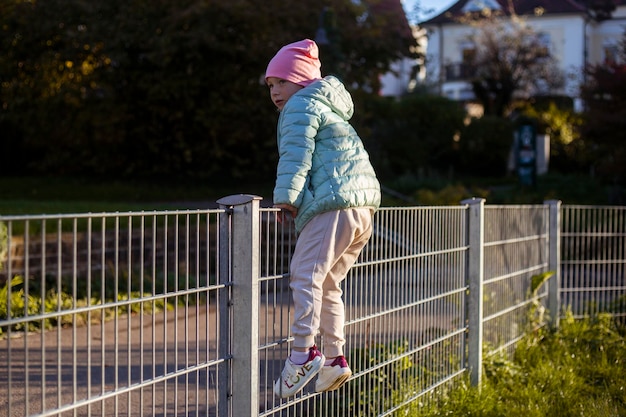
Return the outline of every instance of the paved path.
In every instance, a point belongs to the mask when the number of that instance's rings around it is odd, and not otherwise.
[[[165,375],[194,364],[207,364],[217,360],[216,338],[218,325],[215,304],[205,308],[191,308],[143,316],[121,316],[102,325],[98,324],[53,330],[40,334],[31,333],[27,336],[0,341],[0,416],[14,417],[32,415],[43,412],[43,402],[48,410],[89,398],[102,397],[109,398],[79,409],[77,415],[135,416],[194,415],[197,408],[200,415],[206,415],[206,403],[214,408],[217,401],[215,388],[217,374],[215,365],[182,376],[166,378]],[[136,385],[154,379],[154,384],[138,390]],[[183,414],[173,413],[174,409],[186,409]],[[116,391],[128,391],[121,395],[111,395]],[[158,405],[154,410],[152,404]]]
[[[19,334],[12,338],[0,339],[0,417],[17,417],[35,415],[58,415],[51,412],[45,414],[44,410],[54,410],[69,404],[85,404],[75,414],[69,411],[61,415],[126,416],[189,416],[194,415],[213,416],[217,411],[219,374],[217,364],[220,360],[218,354],[219,316],[216,303],[212,302],[206,306],[182,308],[152,315],[120,315],[102,325],[98,323],[50,330],[43,333]],[[420,324],[430,326],[438,321],[442,326],[450,325],[450,320],[439,317],[419,317],[405,312],[396,318],[392,315],[384,319],[388,326],[383,326],[375,319],[362,321],[346,330],[351,340],[382,341],[396,337],[392,334],[415,334]],[[284,292],[277,299],[262,299],[259,314],[260,346],[271,344],[287,335],[290,321],[290,301],[288,293]],[[262,408],[271,407],[275,401],[271,392],[272,379],[280,372],[286,352],[286,345],[261,350],[261,390],[259,402]],[[358,311],[360,317],[369,316],[382,306],[365,306],[351,305],[348,311],[348,318]],[[90,404],[86,403],[92,398],[100,399]],[[189,372],[184,371],[193,367],[197,368]]]

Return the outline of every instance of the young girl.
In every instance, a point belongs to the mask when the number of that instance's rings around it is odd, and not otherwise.
[[[342,83],[333,76],[321,77],[317,45],[312,40],[306,39],[284,46],[270,61],[266,71],[266,80],[272,101],[280,112],[277,131],[279,159],[273,197],[275,206],[281,209],[280,221],[285,211],[293,216],[298,236],[290,267],[290,282],[294,303],[294,320],[292,325],[293,347],[279,379],[274,384],[275,395],[285,398],[299,392],[315,375],[319,373],[315,388],[317,392],[333,390],[342,385],[352,374],[343,353],[345,315],[341,284],[372,233],[372,214],[380,206],[380,186],[361,140],[349,122],[354,110],[352,99]],[[315,338],[319,331],[323,337],[322,353],[316,347]]]

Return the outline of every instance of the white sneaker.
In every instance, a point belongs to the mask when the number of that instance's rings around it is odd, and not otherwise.
[[[325,357],[314,345],[309,351],[309,356],[307,361],[301,365],[294,364],[288,357],[281,374],[281,378],[275,381],[274,388],[274,394],[282,398],[286,398],[295,394],[301,390],[320,370],[325,362]]]
[[[323,366],[319,373],[315,388],[316,392],[336,390],[348,380],[353,373],[350,369],[344,356],[339,356],[328,366]]]

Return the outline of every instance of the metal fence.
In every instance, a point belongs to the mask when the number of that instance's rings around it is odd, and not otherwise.
[[[626,318],[626,285],[625,276],[626,254],[626,207],[596,206],[564,206],[561,211],[562,233],[562,241],[560,265],[561,276],[560,304],[565,308],[570,308],[575,318],[595,314],[601,311],[609,311]]]
[[[626,226],[624,207],[561,206],[556,200],[542,205],[492,206],[479,199],[466,200],[460,206],[381,208],[375,215],[373,236],[345,281],[347,355],[354,375],[340,390],[316,395],[308,386],[303,393],[283,401],[272,394],[272,381],[279,375],[290,348],[291,296],[288,286],[289,261],[296,237],[292,225],[276,222],[275,209],[260,207],[258,197],[233,196],[220,200],[220,209],[40,216],[0,216],[0,416],[366,416],[417,415],[421,403],[444,385],[453,384],[468,373],[475,384],[480,382],[483,355],[511,352],[530,325],[528,312],[535,306],[547,307],[552,324],[569,308],[577,318],[606,310],[626,316],[624,275]],[[553,270],[549,284],[532,293],[532,278]]]

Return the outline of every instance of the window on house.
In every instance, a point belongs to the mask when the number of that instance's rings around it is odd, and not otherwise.
[[[460,52],[460,61],[458,59],[454,62],[446,64],[445,71],[446,69],[446,81],[456,81],[467,80],[471,78],[475,75],[475,71],[473,69],[475,66],[476,47],[474,43],[469,41],[463,41],[458,44],[458,49]]]
[[[501,6],[497,1],[493,0],[469,0],[466,4],[462,9],[463,14],[464,13],[479,12],[485,9],[494,10],[501,10]]]
[[[542,32],[537,35],[538,51],[538,56],[546,57],[550,55],[551,47],[551,38],[549,33]]]
[[[466,79],[473,77],[474,73],[473,69],[476,56],[476,46],[471,42],[466,42],[461,45],[461,78]]]
[[[604,62],[606,63],[613,64],[618,62],[619,60],[618,54],[619,54],[618,46],[616,44],[610,43],[605,43],[603,46],[603,52]]]
[[[462,62],[465,64],[469,64],[473,63],[476,56],[476,50],[475,46],[472,44],[470,45],[462,46],[461,50],[462,58]]]

